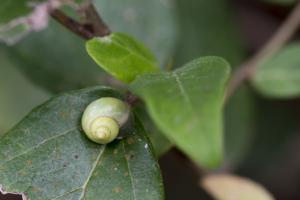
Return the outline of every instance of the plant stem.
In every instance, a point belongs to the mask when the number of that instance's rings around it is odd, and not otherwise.
[[[231,80],[228,87],[226,98],[227,99],[234,94],[234,93],[243,82],[251,77],[255,72],[257,68],[259,63],[266,58],[272,55],[282,48],[289,40],[294,34],[298,28],[300,24],[300,1],[294,9],[280,27],[277,31],[265,45],[251,58],[244,63],[235,71]]]
[[[51,12],[51,16],[61,24],[74,33],[86,40],[95,37],[99,36],[102,37],[107,35],[111,33],[111,32],[108,26],[106,25],[97,12],[91,1],[87,1],[86,5],[84,5],[81,9],[86,19],[85,23],[81,23],[76,21],[61,11],[57,9],[56,9]]]
[[[93,28],[94,34],[96,36],[100,36],[102,37],[110,34],[111,32],[109,28],[102,19],[93,5],[92,2],[89,2],[84,10],[84,12],[89,23],[91,23]]]
[[[71,31],[84,39],[89,39],[93,37],[93,33],[89,30],[88,31],[87,27],[81,24],[69,17],[59,10],[55,10],[51,12],[51,16],[57,21]]]

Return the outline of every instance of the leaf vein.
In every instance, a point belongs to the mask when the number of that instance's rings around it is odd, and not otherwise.
[[[38,144],[32,147],[17,155],[11,158],[0,165],[0,167],[1,167],[11,161],[23,155],[24,155],[33,150],[50,141],[54,139],[58,138],[67,134],[71,132],[77,128],[77,127],[70,129],[66,131],[61,134],[56,135],[46,139]]]
[[[132,176],[132,172],[131,172],[128,159],[126,157],[126,152],[124,142],[122,142],[122,145],[123,149],[126,162],[127,167],[128,169],[128,173],[130,178],[132,189],[134,200],[135,200],[137,199],[136,194],[134,183],[133,177]]]

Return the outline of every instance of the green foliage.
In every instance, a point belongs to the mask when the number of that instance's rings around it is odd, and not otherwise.
[[[145,100],[148,110],[152,118],[165,135],[194,160],[201,165],[208,167],[217,167],[222,159],[222,108],[224,95],[224,91],[229,74],[229,64],[222,59],[217,57],[205,57],[192,61],[174,72],[166,73],[147,74],[141,76],[131,84],[131,90]]]
[[[12,20],[16,18],[21,17],[28,14],[32,9],[28,6],[29,1],[30,2],[35,3],[33,2],[38,2],[38,0],[33,1],[25,0],[19,0],[18,2],[9,0],[2,0],[1,3],[0,12],[1,16],[0,21],[0,25],[6,24],[7,23]]]
[[[212,0],[208,1],[204,0],[177,0],[177,10],[179,17],[179,29],[181,34],[179,38],[179,43],[175,53],[175,62],[176,66],[186,62],[200,55],[216,55],[224,57],[232,66],[232,68],[237,68],[242,60],[245,58],[245,53],[235,20],[232,14],[233,12],[228,5],[228,1],[224,0]],[[253,94],[249,92],[249,87],[245,87],[237,91],[235,95],[229,99],[225,106],[224,121],[225,119],[225,161],[229,163],[237,163],[241,161],[250,146],[254,131],[254,125],[253,120],[255,116],[255,106],[253,100]]]
[[[176,2],[167,0],[125,0],[119,1],[113,0],[95,0],[94,4],[106,23],[107,23],[113,32],[123,32],[133,36],[147,45],[152,51],[163,67],[172,57],[174,47],[177,42],[177,15],[175,7],[177,7]]]
[[[180,66],[185,63],[200,56],[206,56],[217,55],[223,57],[231,63],[236,64],[240,62],[244,51],[237,28],[235,21],[231,15],[232,11],[229,7],[227,0],[188,0],[190,1],[182,0],[176,0],[180,34],[178,45],[176,48],[176,53],[174,57],[176,64]]]
[[[11,60],[17,63],[17,66],[35,83],[52,92],[58,92],[90,86],[98,84],[108,84],[106,80],[105,75],[87,55],[84,49],[84,41],[71,33],[63,27],[55,22],[50,21],[49,27],[41,32],[35,33],[30,35],[11,49]],[[112,3],[106,0],[95,0],[94,3],[103,18],[113,30],[129,33],[135,36],[145,43],[150,47],[159,59],[160,63],[165,63],[170,57],[175,41],[176,30],[174,20],[174,10],[168,3],[167,5],[158,0],[149,1],[131,0],[125,0],[121,2]],[[150,8],[155,8],[155,12],[151,12]]]
[[[300,96],[300,60],[299,56],[300,52],[300,43],[295,43],[286,47],[278,52],[274,55],[266,59],[260,63],[252,78],[252,82],[256,89],[262,94],[269,97],[282,98],[288,98]]]
[[[133,38],[123,33],[113,33],[108,36],[95,38],[90,40],[86,43],[86,47],[89,54],[94,60],[100,66],[116,78],[127,83],[132,81],[139,75],[147,73],[159,71],[156,60],[150,51],[139,42]]]
[[[104,75],[94,62],[88,56],[84,48],[84,41],[73,34],[68,32],[65,28],[56,22],[51,21],[49,28],[40,32],[31,34],[15,46],[9,49],[10,56],[9,59],[34,82],[52,92],[55,92],[67,90],[103,83]]]
[[[49,98],[49,94],[31,83],[27,80],[7,57],[6,52],[2,49],[0,49],[0,136],[7,131],[25,116],[33,107]]]
[[[144,131],[138,119],[134,117],[130,120],[129,125],[122,130],[123,138],[106,145],[100,145],[92,142],[85,136],[80,127],[82,112],[91,101],[106,96],[121,98],[119,93],[111,89],[100,87],[96,87],[67,93],[56,97],[34,110],[20,123],[0,139],[0,177],[1,183],[7,191],[24,192],[29,199],[78,199],[82,198],[91,199],[109,199],[118,200],[139,199],[158,200],[163,199],[163,194],[161,178],[158,166],[151,150],[151,146],[145,136]]]

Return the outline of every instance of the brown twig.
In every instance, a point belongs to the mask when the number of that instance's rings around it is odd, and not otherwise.
[[[60,23],[71,31],[73,32],[84,39],[89,39],[98,36],[102,37],[107,35],[111,33],[111,32],[108,26],[106,25],[97,12],[94,6],[90,0],[88,0],[84,6],[82,6],[81,11],[84,14],[85,18],[85,22],[83,23],[78,22],[71,18],[61,11],[57,9],[56,9],[51,12],[51,16]]]
[[[291,13],[283,23],[278,30],[273,36],[254,56],[244,63],[237,69],[233,75],[233,77],[229,83],[228,90],[227,89],[226,99],[232,95],[243,82],[252,76],[255,72],[259,63],[266,58],[272,55],[282,48],[286,42],[288,42],[298,28],[300,24],[300,1]]]
[[[90,22],[93,28],[93,31],[95,36],[99,36],[102,37],[110,34],[111,32],[111,31],[107,25],[105,23],[100,16],[92,3],[93,2],[88,1],[88,4],[82,8],[84,9],[83,11],[88,22],[89,24]]]
[[[58,10],[53,10],[51,13],[51,15],[54,19],[60,23],[68,29],[79,36],[85,39],[89,39],[93,37],[93,33],[85,26],[81,24],[64,14],[62,11]]]

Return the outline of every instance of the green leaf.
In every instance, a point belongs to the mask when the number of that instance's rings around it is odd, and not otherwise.
[[[106,96],[121,98],[120,94],[108,88],[96,87],[67,93],[56,97],[35,109],[20,123],[0,139],[0,176],[1,184],[6,191],[24,193],[30,199],[61,199],[65,200],[72,199],[105,199],[118,200],[139,199],[158,200],[163,199],[162,183],[158,165],[151,151],[151,146],[144,135],[144,131],[139,121],[135,117],[131,118],[127,127],[122,128],[121,133],[124,137],[106,145],[100,145],[92,142],[85,136],[80,127],[81,113],[90,102],[101,97]]]
[[[178,31],[177,26],[176,6],[173,1],[163,0],[153,0],[149,1],[145,0],[125,0],[119,1],[113,0],[95,0],[94,3],[97,9],[105,21],[114,32],[124,32],[145,43],[147,47],[149,47],[158,59],[161,66],[165,65],[171,58],[177,39],[177,35]]]
[[[47,4],[46,0],[21,0],[17,1],[4,0],[1,1],[0,14],[1,18],[0,19],[0,42],[4,42],[9,44],[13,44],[33,30],[37,30],[44,27],[47,23],[47,18],[43,18],[39,16],[41,16],[41,12],[48,12],[44,8],[40,9],[39,7],[43,2]],[[40,17],[40,21],[37,23],[32,23],[32,19],[36,19],[36,16]],[[38,27],[32,28],[33,26],[39,24],[42,26]],[[34,14],[32,13],[37,12]]]
[[[10,62],[6,55],[4,51],[0,47],[0,111],[0,135],[6,132],[27,114],[33,107],[49,98],[49,94],[41,89],[36,87],[26,79],[14,65],[14,64]]]
[[[256,131],[255,126],[256,128],[255,119],[257,118],[256,113],[256,106],[253,95],[250,91],[249,87],[244,85],[238,89],[232,97],[230,97],[226,103],[224,116],[225,122],[225,155],[226,163],[233,167],[234,167],[241,163],[247,154],[253,142]]]
[[[104,73],[89,57],[84,48],[84,41],[68,31],[55,21],[51,21],[48,29],[32,34],[14,46],[5,49],[10,56],[9,58],[23,73],[40,86],[52,92],[56,92],[79,88],[104,83]]]
[[[148,74],[138,77],[138,79],[132,83],[131,87],[132,91],[142,97],[145,101],[149,112],[154,121],[164,134],[196,162],[207,167],[215,167],[220,164],[222,157],[222,110],[225,85],[228,78],[230,69],[228,63],[218,57],[204,57],[195,60],[187,64],[183,67],[171,73],[166,73]]]
[[[100,66],[105,70],[116,78],[127,83],[132,81],[139,75],[146,73],[152,72],[159,71],[155,59],[149,50],[147,49],[140,43],[133,38],[123,33],[113,33],[108,36],[95,38],[90,40],[86,43],[86,47],[89,54],[99,66]]]
[[[254,74],[252,78],[252,82],[256,89],[262,94],[269,97],[282,98],[287,98],[298,97],[300,94],[300,60],[299,56],[300,52],[300,43],[294,43],[284,48],[274,55],[266,59],[258,65],[257,69]]]
[[[80,88],[107,83],[106,74],[90,59],[85,50],[84,41],[51,19],[47,29],[40,32],[31,34],[15,46],[11,47],[11,60],[16,62],[19,68],[36,84],[52,92],[61,92],[67,90]],[[159,0],[146,1],[134,0],[111,1],[109,0],[94,0],[93,2],[101,14],[104,21],[109,25],[112,30],[129,33],[139,39],[149,46],[159,59],[161,65],[168,61],[176,41],[175,37],[176,33],[174,11],[173,6],[166,2]],[[153,8],[155,12],[152,10],[147,8]]]
[[[244,51],[238,30],[238,26],[232,15],[233,12],[230,8],[227,0],[175,0],[177,10],[180,35],[174,58],[177,67],[187,62],[200,56],[204,56],[217,55],[224,58],[234,66],[243,60]]]

